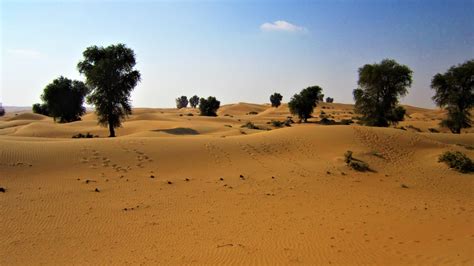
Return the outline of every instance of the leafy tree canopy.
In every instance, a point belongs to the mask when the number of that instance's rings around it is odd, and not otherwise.
[[[176,105],[178,109],[185,108],[186,108],[188,104],[188,100],[186,96],[182,96],[176,99]]]
[[[275,93],[270,96],[270,98],[271,106],[274,107],[279,107],[281,104],[281,100],[282,102],[283,96],[279,93]]]
[[[77,66],[80,73],[85,75],[87,84],[91,87],[92,91],[87,99],[89,103],[95,106],[99,124],[109,127],[110,137],[115,137],[115,128],[120,127],[124,119],[132,113],[132,109],[130,99],[130,94],[140,80],[140,73],[135,69],[136,61],[134,51],[123,44],[119,44],[106,47],[90,46],[83,53],[83,59]]]
[[[216,113],[220,106],[220,101],[218,101],[215,97],[209,96],[207,99],[203,98],[200,99],[199,109],[202,116],[217,116],[217,114]]]
[[[42,113],[47,113],[55,119],[59,119],[59,122],[64,123],[80,120],[80,118],[86,111],[84,107],[83,108],[84,99],[88,92],[88,89],[84,83],[80,81],[73,81],[67,78],[61,76],[46,86],[41,97],[44,103],[45,104],[38,106],[34,106],[35,110]]]
[[[469,128],[472,124],[470,109],[474,107],[474,60],[469,60],[462,64],[456,66],[452,66],[446,73],[442,74],[439,73],[434,76],[431,83],[431,87],[435,90],[435,94],[433,97],[434,102],[439,106],[447,109],[448,113],[447,118],[443,120],[441,124],[449,128],[454,133],[460,134],[462,128]]]
[[[288,104],[291,113],[298,116],[302,120],[307,123],[307,119],[310,118],[313,111],[315,106],[316,107],[321,98],[321,94],[322,90],[319,86],[312,86],[302,90],[300,93],[293,96]]]
[[[358,83],[359,87],[353,91],[355,102],[355,111],[361,115],[361,122],[370,126],[387,126],[390,124],[395,124],[403,119],[400,115],[402,109],[398,108],[398,101],[399,97],[404,96],[408,93],[408,89],[412,83],[412,72],[410,68],[404,65],[398,64],[395,60],[389,59],[385,59],[378,63],[365,65],[359,69],[359,78]]]
[[[199,98],[197,95],[192,96],[189,100],[189,103],[192,108],[196,108],[199,104],[200,99]]]

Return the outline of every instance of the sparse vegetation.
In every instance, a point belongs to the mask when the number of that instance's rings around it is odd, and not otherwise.
[[[392,124],[396,124],[404,119],[405,109],[398,105],[398,98],[407,94],[408,90],[412,83],[412,70],[406,66],[398,64],[395,60],[388,59],[384,59],[380,64],[367,64],[359,69],[359,78],[358,83],[359,87],[353,91],[355,102],[355,111],[361,115],[361,121],[364,125],[386,127]]]
[[[354,123],[355,122],[351,119],[342,119],[339,123],[339,124],[344,125],[349,125]]]
[[[258,129],[256,130],[260,129],[260,128],[251,122],[248,122],[240,127],[244,128],[253,129]]]
[[[366,163],[353,157],[353,152],[349,150],[350,151],[346,151],[344,155],[344,160],[347,165],[353,169],[357,171],[361,171],[362,172],[370,170],[369,165]]]
[[[281,103],[283,96],[279,93],[275,93],[270,96],[271,107],[276,107],[276,108],[280,106],[281,104]]]
[[[4,107],[0,105],[0,117],[4,116],[5,115],[5,111]]]
[[[192,108],[196,108],[199,104],[200,99],[199,98],[197,95],[192,96],[189,100],[189,103]]]
[[[439,133],[440,131],[434,128],[429,128],[429,130],[428,128],[429,132],[434,133]]]
[[[298,116],[302,122],[307,122],[308,117],[309,119],[314,109],[317,105],[321,97],[321,93],[322,89],[318,86],[313,86],[302,90],[299,94],[295,94],[291,99],[288,105],[291,113]]]
[[[412,125],[407,125],[406,127],[407,129],[411,129],[417,132],[421,132],[423,131],[419,128]]]
[[[250,111],[252,112],[247,113],[247,115],[256,115],[259,113],[255,111]]]
[[[77,66],[80,73],[86,75],[86,83],[92,90],[91,94],[88,96],[87,101],[95,106],[99,124],[109,127],[110,137],[115,137],[115,128],[120,127],[124,119],[132,113],[132,107],[130,101],[130,94],[140,80],[141,75],[138,71],[134,69],[136,63],[134,51],[122,44],[105,47],[92,46],[87,48],[83,53],[84,58]]]
[[[200,99],[200,102],[199,107],[201,116],[217,116],[217,114],[216,113],[220,106],[220,101],[218,101],[215,97],[209,96],[207,99],[203,98]]]
[[[462,173],[467,173],[474,172],[474,162],[468,157],[464,154],[458,151],[450,152],[452,151],[448,151],[439,156],[439,162],[443,162],[447,164],[449,167],[454,169]]]
[[[434,102],[440,107],[445,108],[448,112],[447,118],[442,121],[441,125],[449,128],[452,133],[459,134],[461,133],[461,129],[471,127],[472,123],[470,111],[474,106],[474,60],[469,60],[462,64],[456,66],[452,66],[446,73],[442,74],[438,73],[433,78],[431,84],[432,89],[434,89],[436,93],[433,97]]]
[[[185,108],[188,106],[188,100],[186,96],[181,96],[174,101],[176,101],[176,105],[178,109]]]
[[[96,138],[99,136],[95,135],[95,136],[88,132],[85,134],[79,133],[75,135],[72,136],[72,138]]]

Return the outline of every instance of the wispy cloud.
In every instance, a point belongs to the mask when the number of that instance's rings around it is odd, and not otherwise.
[[[296,25],[283,20],[277,20],[279,21],[269,22],[263,23],[259,28],[263,31],[276,31],[295,32],[305,32],[308,30],[307,29],[301,26]]]
[[[43,57],[45,55],[38,51],[30,49],[11,49],[7,50],[7,52],[12,55],[21,57],[25,58],[34,59],[39,59]]]

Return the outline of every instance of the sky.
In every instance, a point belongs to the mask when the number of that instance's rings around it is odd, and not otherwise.
[[[175,107],[175,98],[181,95],[215,96],[222,104],[242,102],[268,103],[270,94],[277,92],[282,93],[284,103],[306,86],[318,85],[323,88],[323,93],[342,103],[353,103],[352,91],[357,87],[358,69],[365,64],[377,63],[386,58],[390,58],[413,69],[413,83],[408,95],[401,99],[401,103],[424,107],[434,107],[430,85],[433,75],[444,72],[451,66],[474,58],[474,0],[462,1],[412,0],[398,1],[392,0],[258,1],[243,0],[199,1],[52,1],[0,0],[0,101],[5,106],[29,106],[40,101],[40,96],[45,86],[61,75],[71,79],[86,80],[77,70],[77,64],[82,58],[82,52],[90,45],[106,46],[122,42],[134,50],[142,80],[132,93],[133,107]]]

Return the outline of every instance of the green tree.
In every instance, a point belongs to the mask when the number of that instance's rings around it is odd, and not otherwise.
[[[199,98],[197,95],[192,96],[189,100],[189,103],[192,108],[196,108],[199,104],[200,99]]]
[[[441,125],[449,128],[453,134],[460,134],[462,128],[469,128],[472,124],[470,109],[474,107],[474,60],[470,60],[456,66],[452,66],[446,73],[442,74],[438,73],[432,78],[431,86],[436,92],[433,98],[434,101],[438,106],[446,109],[448,113],[447,118],[442,121]]]
[[[281,104],[281,100],[282,102],[283,96],[279,93],[275,93],[270,96],[271,107],[276,107],[276,108],[280,106]]]
[[[326,99],[326,103],[333,103],[334,102],[334,98],[328,97]]]
[[[314,109],[317,105],[322,97],[321,96],[322,89],[318,86],[312,86],[302,90],[300,93],[293,96],[288,104],[291,113],[298,116],[303,122],[307,122],[307,119],[311,117]]]
[[[46,104],[35,103],[34,105],[33,103],[32,109],[33,113],[41,114],[42,115],[49,116],[49,114],[48,109]]]
[[[106,47],[90,46],[83,53],[84,58],[77,66],[80,73],[85,75],[87,84],[93,89],[87,99],[89,103],[95,106],[99,124],[109,127],[110,137],[115,137],[115,128],[120,127],[124,119],[132,113],[132,109],[130,99],[130,94],[140,80],[140,73],[135,69],[136,61],[134,51],[123,44],[119,44]]]
[[[201,116],[217,116],[217,114],[216,113],[220,106],[220,101],[218,101],[215,97],[209,96],[207,99],[203,98],[200,99],[200,102],[199,107]]]
[[[355,111],[361,115],[361,122],[370,126],[381,126],[385,127],[403,120],[404,109],[398,106],[398,98],[407,94],[408,90],[412,83],[412,72],[408,66],[398,64],[395,60],[385,59],[378,64],[367,64],[359,69],[359,78],[358,83],[359,87],[353,91],[355,102]]]
[[[176,99],[176,105],[178,109],[185,108],[186,108],[188,104],[188,100],[186,96],[182,96]]]
[[[65,123],[80,120],[80,118],[86,111],[84,107],[83,108],[84,99],[88,92],[86,85],[82,81],[71,80],[61,76],[46,86],[41,97],[44,103],[43,105],[40,105],[40,113],[47,113],[55,119],[53,120],[59,119],[59,123]],[[33,107],[38,111],[38,105]]]

